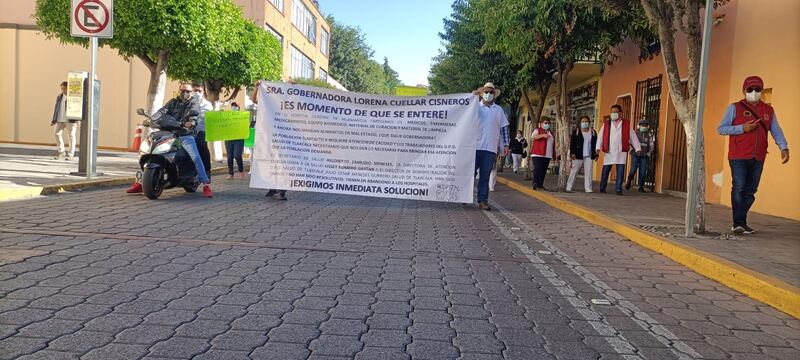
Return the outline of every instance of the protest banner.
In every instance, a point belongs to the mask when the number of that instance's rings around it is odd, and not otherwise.
[[[250,186],[254,188],[317,192],[451,202],[472,202],[474,183],[474,167],[478,128],[478,98],[470,93],[423,97],[404,97],[371,95],[283,83],[262,82],[259,88],[259,98],[253,166]]]
[[[249,123],[249,112],[243,111],[211,111],[205,113],[206,141],[239,140],[248,138],[250,132]]]

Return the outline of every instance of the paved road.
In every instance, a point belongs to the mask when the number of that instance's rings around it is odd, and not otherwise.
[[[2,204],[0,219],[0,295],[0,358],[47,359],[375,359],[794,359],[800,358],[800,321],[747,298],[617,236],[502,188],[493,194],[494,211],[486,214],[470,206],[291,192],[289,202],[269,201],[240,181],[218,182],[213,201],[172,190],[159,202],[124,195],[120,188]]]

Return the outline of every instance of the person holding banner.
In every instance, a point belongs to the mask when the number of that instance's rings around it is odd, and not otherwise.
[[[288,200],[286,194],[287,190],[281,190],[269,189],[265,196],[266,197],[273,197],[276,193],[279,195],[278,200]],[[258,92],[259,94],[258,88],[261,83],[260,79],[256,84],[255,88],[251,96],[251,100],[254,105],[258,105]]]
[[[477,140],[475,170],[479,175],[477,191],[478,205],[481,210],[492,210],[488,204],[490,174],[496,163],[498,150],[502,147],[504,156],[508,156],[510,139],[509,132],[509,124],[502,108],[494,102],[501,92],[496,88],[492,82],[487,82],[484,86],[472,92],[481,97],[481,103],[479,109],[479,132]]]
[[[244,173],[243,154],[245,139],[238,139],[236,140],[225,140],[225,145],[226,149],[228,170],[229,175],[228,179],[234,179],[234,160],[236,161],[241,179],[246,179],[246,174]],[[239,106],[235,101],[231,105],[231,111],[238,111],[240,110]]]

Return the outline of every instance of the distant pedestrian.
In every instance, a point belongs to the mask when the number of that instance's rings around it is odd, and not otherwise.
[[[68,120],[66,116],[67,101],[67,87],[68,83],[65,81],[60,84],[61,91],[56,99],[53,116],[51,122],[51,126],[55,126],[55,135],[57,147],[57,151],[56,160],[72,160],[76,149],[77,139],[77,130],[81,121],[72,120]],[[65,151],[64,130],[67,130],[68,136],[69,152]]]
[[[597,152],[594,150],[597,142],[597,133],[591,126],[591,119],[587,116],[582,116],[580,120],[580,128],[573,131],[570,137],[570,157],[572,161],[570,173],[566,189],[568,192],[572,190],[577,174],[582,167],[584,174],[584,188],[586,193],[592,193],[593,161],[597,159]]]
[[[245,180],[246,176],[244,172],[243,156],[245,139],[238,139],[236,140],[226,140],[225,143],[227,158],[228,171],[229,175],[228,179],[234,179],[234,159],[238,166],[238,170],[241,178]],[[235,101],[231,105],[231,111],[239,111],[239,106]]]
[[[781,151],[782,164],[786,164],[789,160],[789,152],[788,145],[773,108],[768,104],[761,101],[763,86],[763,80],[757,76],[750,76],[745,79],[742,88],[745,98],[736,103],[731,104],[727,109],[718,128],[718,134],[730,136],[728,154],[732,178],[732,186],[731,197],[733,220],[732,231],[737,234],[751,234],[755,231],[747,225],[747,215],[755,199],[767,153],[768,143],[767,132],[771,133],[774,140]]]
[[[275,194],[279,195],[278,199],[284,201],[289,199],[286,195],[287,191],[285,190],[273,189],[269,189],[265,196],[265,197],[272,198]],[[250,100],[252,101],[253,106],[257,108],[259,88],[261,81],[258,81],[255,87],[253,92],[252,92]]]
[[[531,139],[531,155],[533,158],[534,173],[533,175],[532,186],[534,190],[542,189],[545,190],[544,183],[547,170],[550,162],[553,158],[554,154],[554,150],[555,138],[553,134],[550,130],[551,124],[551,120],[545,116],[541,116],[539,123],[539,127],[533,131]]]
[[[503,156],[507,155],[509,151],[509,144],[508,121],[502,108],[495,103],[495,99],[500,96],[500,91],[491,82],[487,82],[484,86],[472,92],[481,98],[481,103],[479,109],[478,123],[479,131],[476,150],[475,170],[479,175],[477,193],[479,209],[488,210],[492,209],[488,206],[490,174],[495,165],[499,148],[503,148]]]
[[[518,130],[516,137],[510,140],[510,150],[513,164],[512,169],[514,173],[518,172],[522,160],[526,154],[526,150],[528,146],[527,141],[523,135],[524,135],[522,130]]]
[[[655,138],[650,130],[649,121],[646,119],[640,119],[637,133],[636,134],[641,147],[641,156],[631,153],[631,167],[625,187],[628,191],[631,187],[631,184],[638,170],[639,177],[638,180],[638,192],[645,193],[644,186],[647,173],[647,165],[649,163],[655,149]]]
[[[596,146],[596,150],[605,153],[604,158],[604,164],[600,184],[600,192],[605,194],[612,166],[616,166],[616,181],[615,188],[616,194],[622,196],[622,185],[625,174],[625,165],[627,161],[628,152],[632,145],[635,150],[637,155],[641,155],[641,148],[637,136],[628,119],[623,119],[621,114],[622,108],[620,105],[616,104],[611,107],[609,118],[604,121]]]

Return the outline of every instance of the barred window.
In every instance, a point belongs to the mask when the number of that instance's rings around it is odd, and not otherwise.
[[[312,13],[301,0],[293,0],[292,18],[292,22],[308,39],[312,43],[316,44],[316,19]]]

